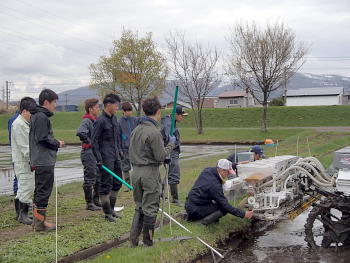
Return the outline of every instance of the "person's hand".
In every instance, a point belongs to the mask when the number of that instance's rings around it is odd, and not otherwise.
[[[102,161],[97,161],[96,164],[99,169],[102,169],[102,165],[103,165]]]
[[[246,211],[245,214],[245,218],[249,218],[248,219],[252,218],[254,212],[252,211]]]
[[[174,136],[170,136],[169,134],[169,141],[175,144],[176,141],[176,137]]]
[[[84,143],[82,147],[83,147],[84,150],[88,150],[86,149],[91,148],[91,142],[87,143]]]
[[[65,145],[64,141],[62,141],[58,140],[60,144],[59,148],[61,148],[65,146]]]
[[[246,160],[246,161],[239,162],[238,165],[248,163],[250,162],[250,160]]]
[[[166,164],[170,164],[171,162],[171,158],[167,157],[166,157],[163,163]]]
[[[125,156],[122,151],[120,155],[122,161],[126,160],[125,159]]]

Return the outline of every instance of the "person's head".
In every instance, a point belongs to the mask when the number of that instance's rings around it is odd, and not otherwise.
[[[254,161],[259,160],[261,158],[265,158],[264,151],[263,147],[259,145],[256,145],[252,147],[251,152],[254,152]]]
[[[121,106],[123,115],[125,118],[129,118],[132,114],[132,110],[133,110],[131,103],[128,101],[126,101],[122,103],[122,108]]]
[[[108,94],[107,93],[103,101],[104,106],[104,110],[107,114],[111,116],[111,115],[115,114],[118,109],[118,106],[121,100],[119,96],[115,94],[111,93]]]
[[[85,107],[86,113],[90,114],[93,118],[96,118],[98,116],[100,109],[98,104],[99,100],[95,98],[92,98],[85,100]]]
[[[58,99],[58,95],[53,91],[49,89],[43,89],[39,95],[39,105],[47,109],[52,112],[53,112],[56,106],[56,102]]]
[[[175,120],[180,123],[182,122],[183,118],[183,116],[188,116],[188,115],[182,108],[182,106],[176,106]]]
[[[151,117],[157,121],[159,120],[161,113],[161,105],[157,96],[156,95],[146,98],[142,103],[142,108],[146,116]]]
[[[232,167],[232,162],[226,159],[219,159],[216,165],[218,173],[219,173],[223,180],[224,179],[230,174],[230,173],[234,175],[235,175],[235,173]]]
[[[34,99],[30,97],[23,97],[20,102],[20,112],[21,116],[23,116],[29,123],[31,114],[29,111],[29,107],[31,103],[36,103]]]

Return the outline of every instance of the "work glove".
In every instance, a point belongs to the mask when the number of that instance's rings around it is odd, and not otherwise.
[[[171,162],[171,158],[167,157],[166,157],[163,163],[164,163],[164,165],[172,163]]]
[[[176,140],[176,137],[174,136],[169,135],[169,141],[175,144]]]
[[[97,161],[96,164],[99,169],[102,169],[102,165],[103,165],[102,161]]]
[[[82,147],[83,147],[84,150],[88,150],[86,149],[91,148],[91,142],[87,143],[84,143]]]

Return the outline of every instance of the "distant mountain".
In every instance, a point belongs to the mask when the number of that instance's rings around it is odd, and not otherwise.
[[[350,78],[338,75],[334,75],[324,74],[320,75],[300,73],[296,73],[287,85],[287,90],[292,90],[304,88],[329,87],[329,88],[336,87],[344,87],[346,91],[350,91]],[[57,101],[57,105],[77,105],[81,102],[84,102],[87,98],[98,97],[96,90],[90,90],[88,86],[75,89],[59,93],[59,101]],[[219,87],[210,92],[208,96],[217,96],[225,92],[225,90],[234,90],[232,83],[228,81],[223,81],[219,86]],[[165,93],[161,99],[160,97],[160,102],[164,104],[173,100],[171,96]],[[282,88],[280,88],[272,93],[271,94],[271,98],[275,98],[282,95]],[[236,87],[236,91],[240,88]]]

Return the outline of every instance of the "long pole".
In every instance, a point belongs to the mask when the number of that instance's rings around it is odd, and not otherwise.
[[[178,222],[178,221],[174,219],[165,212],[159,208],[159,210],[163,213],[172,221],[178,225],[183,229],[188,232],[192,234],[192,232]],[[222,258],[224,258],[224,256],[217,251],[201,239],[198,237],[196,237],[198,240],[214,252]]]
[[[8,95],[8,81],[6,81],[6,108],[8,111],[8,104],[9,100]]]
[[[102,168],[105,170],[118,180],[124,184],[128,187],[131,189],[129,190],[134,190],[132,189],[134,188],[127,183],[114,173],[106,167],[103,165],[102,164]]]

